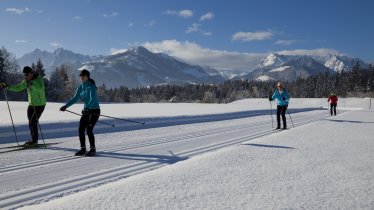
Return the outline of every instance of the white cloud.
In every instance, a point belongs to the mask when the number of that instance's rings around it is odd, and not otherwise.
[[[201,24],[195,23],[194,23],[186,29],[185,33],[191,33],[198,32],[204,35],[204,36],[208,36],[212,35],[212,32],[208,32],[203,30],[199,27],[201,27]]]
[[[164,13],[168,15],[173,15],[185,18],[188,18],[193,17],[194,14],[192,10],[184,9],[186,10],[175,11],[177,10],[168,10]]]
[[[27,12],[31,12],[31,11],[30,9],[26,7],[26,8],[21,9],[17,8],[8,8],[7,7],[6,12],[9,12],[15,14],[22,14]]]
[[[295,40],[279,40],[275,42],[275,44],[280,45],[288,46],[293,44],[299,41]]]
[[[203,32],[203,35],[208,36],[210,36],[214,33],[210,32]]]
[[[190,27],[189,26],[185,32],[187,33],[191,33],[196,32],[200,30],[199,28],[201,25],[202,24],[193,23]]]
[[[133,22],[129,22],[128,25],[129,29],[130,28],[134,26],[134,23]]]
[[[193,15],[193,11],[189,10],[182,10],[178,12],[179,16],[186,18],[192,17]]]
[[[110,13],[112,14],[103,14],[102,16],[106,18],[115,17],[119,15],[119,13],[115,12]]]
[[[214,16],[215,15],[211,12],[209,12],[205,14],[200,17],[200,21],[211,20]]]
[[[73,19],[76,20],[82,20],[82,17],[78,16],[74,16]]]
[[[27,41],[25,40],[15,40],[15,43],[27,43]]]
[[[273,36],[273,33],[265,31],[261,31],[263,32],[238,32],[233,35],[232,36],[232,41],[241,41],[245,42],[254,41],[259,41],[269,39]]]
[[[62,46],[58,43],[56,42],[52,42],[48,44],[52,47],[56,47],[55,48]]]
[[[180,42],[176,40],[165,40],[160,42],[149,42],[143,43],[143,46],[154,52],[162,52],[167,54],[178,58],[192,64],[212,67],[221,70],[232,70],[249,71],[254,69],[259,63],[262,58],[268,55],[268,53],[265,54],[261,53],[246,53],[227,51],[213,50],[208,48],[204,48],[195,43],[190,42],[186,41],[184,42]]]
[[[170,15],[178,15],[178,12],[174,10],[167,10],[165,13],[165,14]]]

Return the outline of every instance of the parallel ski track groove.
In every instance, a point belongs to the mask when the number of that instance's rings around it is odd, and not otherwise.
[[[67,193],[69,194],[83,189],[92,187],[107,183],[112,180],[116,180],[146,171],[154,168],[158,168],[168,163],[154,162],[136,162],[128,165],[104,170],[98,172],[92,173],[55,182],[32,187],[31,189],[19,190],[14,192],[10,192],[0,195],[0,208],[15,208],[40,201],[46,197],[50,199],[57,196]],[[218,143],[178,153],[177,156],[194,156],[225,147],[238,144],[246,141],[278,132],[273,129],[250,134],[242,137],[234,138],[228,141]],[[301,122],[295,123],[295,127],[315,122],[328,117],[324,116],[323,118],[320,114]]]
[[[122,147],[116,147],[107,149],[101,151],[106,152],[114,152],[127,150],[162,144],[195,138],[226,133],[239,130],[257,127],[268,125],[268,121],[263,121],[261,122],[257,122],[253,124],[238,125],[226,128],[222,128],[206,131],[202,131],[194,134],[190,134],[168,138],[165,138],[161,140],[153,140],[146,142],[140,143],[136,143],[131,145],[127,145]],[[80,157],[75,157],[70,155],[67,155],[54,158],[50,158],[42,160],[34,161],[10,166],[0,167],[0,173],[10,172],[15,171],[21,169],[21,170],[37,166],[45,166],[48,164],[60,163],[66,161],[75,160]],[[308,120],[311,115],[297,117],[294,119],[298,120],[307,118]]]

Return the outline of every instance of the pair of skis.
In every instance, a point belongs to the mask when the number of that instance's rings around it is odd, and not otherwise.
[[[0,147],[0,154],[5,153],[13,152],[22,150],[33,149],[45,148],[52,145],[59,144],[57,143],[48,143],[44,144],[38,144],[31,147],[24,145],[8,146],[4,147]]]

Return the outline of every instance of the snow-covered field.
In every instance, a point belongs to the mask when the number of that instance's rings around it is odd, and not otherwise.
[[[72,156],[79,146],[77,134],[78,116],[57,110],[62,104],[49,103],[40,121],[46,143],[59,143],[46,148],[0,153],[0,208],[9,209],[21,207],[28,209],[305,209],[374,209],[374,139],[374,112],[370,105],[370,99],[340,99],[338,116],[329,117],[326,99],[291,99],[290,113],[287,117],[289,130],[275,132],[272,128],[272,117],[270,113],[270,103],[265,99],[247,99],[228,104],[102,104],[102,114],[139,121],[146,121],[145,125],[104,118],[99,119],[116,127],[112,127],[99,123],[95,129],[98,153],[97,157],[83,158]],[[0,102],[0,148],[16,144],[6,102]],[[10,102],[19,140],[23,142],[29,138],[26,115],[27,104],[23,102]],[[83,105],[73,105],[71,110],[79,112]]]

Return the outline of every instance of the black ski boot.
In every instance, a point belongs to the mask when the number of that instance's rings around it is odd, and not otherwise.
[[[27,142],[23,145],[25,148],[30,148],[37,147],[38,146],[38,142],[36,141],[31,140]]]
[[[96,154],[96,149],[95,148],[91,148],[90,151],[89,151],[84,155],[90,157],[92,156],[95,156]]]
[[[86,153],[86,148],[82,147],[81,150],[75,153],[75,156],[84,156]]]

